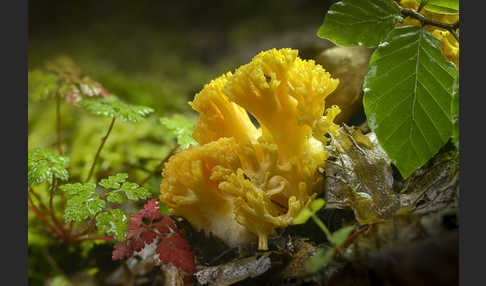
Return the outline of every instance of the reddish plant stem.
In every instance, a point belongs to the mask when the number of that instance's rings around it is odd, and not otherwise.
[[[53,175],[51,186],[49,190],[49,212],[48,212],[52,219],[55,225],[65,234],[65,231],[63,226],[60,222],[55,215],[54,211],[53,202],[53,195],[56,188],[56,181],[54,176]]]
[[[76,241],[81,241],[98,240],[102,240],[111,241],[115,239],[111,236],[96,236],[92,237],[80,238],[76,239]]]
[[[46,218],[38,208],[34,205],[30,196],[31,195],[28,195],[28,199],[30,204],[28,205],[28,209],[34,212],[34,213],[40,220],[51,232],[55,234],[60,238],[62,239],[64,237],[62,232],[55,227],[56,226],[51,225]]]
[[[47,208],[43,202],[38,194],[34,191],[32,187],[29,187],[29,190],[31,194],[35,196],[36,200],[37,200],[39,205],[43,212],[48,213],[48,209]]]
[[[95,223],[95,220],[97,216],[100,212],[98,212],[95,216],[88,221],[83,224],[84,225],[79,226],[75,229],[73,233],[73,237],[78,237],[83,235],[87,233],[92,225]]]
[[[97,151],[94,159],[90,169],[89,174],[85,182],[88,182],[91,178],[93,174],[94,169],[98,159],[101,151],[108,137],[111,132],[116,119],[116,117],[113,117],[108,130],[106,134],[102,139],[101,143]]]
[[[44,218],[47,222],[47,219],[45,215],[48,215],[51,219],[58,230],[61,231],[62,235],[64,235],[64,231],[62,231],[63,229],[59,222],[57,224],[56,221],[58,221],[54,219],[53,214],[46,206],[43,202],[38,194],[34,191],[32,187],[29,187],[28,199],[31,204]],[[34,195],[37,200],[41,210],[35,206],[34,202],[30,196],[30,194]],[[37,212],[33,211],[38,215]],[[43,212],[44,214],[41,213]]]

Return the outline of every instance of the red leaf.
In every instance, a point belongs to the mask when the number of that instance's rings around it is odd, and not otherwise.
[[[157,235],[154,231],[149,230],[144,232],[141,235],[141,239],[147,244],[149,244],[153,242]]]
[[[112,260],[120,260],[124,258],[127,258],[133,255],[133,250],[131,246],[129,241],[124,241],[126,242],[121,242],[117,243],[114,245],[114,249],[112,253]]]
[[[157,200],[155,199],[151,199],[153,200],[149,200],[144,206],[144,209],[139,212],[143,217],[147,218],[158,219],[162,216],[160,213],[160,207]]]
[[[173,230],[177,232],[178,230],[174,222],[169,216],[163,215],[162,218],[162,220],[154,223],[152,225],[157,228],[158,231],[163,234],[170,233],[169,227]]]
[[[173,235],[162,240],[159,244],[156,250],[162,263],[166,264],[171,263],[175,266],[178,267],[188,274],[194,273],[195,269],[193,258],[192,254],[189,252],[190,246],[184,238],[178,234],[173,234]]]
[[[140,238],[137,237],[137,238],[131,240],[131,245],[133,249],[133,250],[137,251],[141,251],[145,246],[145,245],[144,241]]]

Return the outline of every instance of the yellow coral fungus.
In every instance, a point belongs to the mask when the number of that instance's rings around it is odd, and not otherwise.
[[[210,82],[198,93],[190,104],[200,115],[193,136],[201,145],[187,149],[173,156],[164,167],[160,199],[166,203],[172,213],[183,216],[198,230],[205,230],[220,238],[231,246],[257,238],[259,249],[268,249],[267,237],[275,234],[275,230],[290,225],[297,214],[314,196],[315,190],[322,180],[316,169],[323,165],[327,155],[325,148],[327,141],[324,135],[329,132],[336,132],[337,126],[331,121],[339,112],[339,108],[331,108],[324,116],[325,98],[338,86],[338,80],[332,78],[320,65],[298,58],[296,49],[273,49],[259,54],[248,64],[237,69],[234,74],[228,73]],[[257,119],[260,127],[256,128],[248,116],[247,111]]]

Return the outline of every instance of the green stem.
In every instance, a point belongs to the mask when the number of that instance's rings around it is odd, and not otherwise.
[[[330,240],[331,234],[331,232],[329,230],[321,220],[314,214],[311,217],[313,220],[321,229],[325,234],[328,240]]]
[[[88,182],[91,178],[93,174],[94,169],[98,159],[101,151],[108,137],[111,132],[116,119],[117,118],[113,117],[108,130],[106,134],[102,139],[101,143],[97,151],[94,159],[90,169],[89,174],[85,182]]]

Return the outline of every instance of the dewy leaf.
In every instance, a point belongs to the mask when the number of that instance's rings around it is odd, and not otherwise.
[[[110,209],[107,211],[99,214],[96,218],[96,225],[99,231],[105,234],[113,236],[115,240],[120,241],[124,241],[125,239],[128,228],[129,217],[125,213],[125,212],[120,209]]]
[[[300,213],[294,218],[293,223],[294,224],[303,224],[314,214],[322,208],[325,204],[325,200],[321,198],[318,198],[311,202],[307,208],[302,209]]]
[[[68,171],[65,168],[65,166],[70,160],[66,157],[59,156],[49,151],[43,149],[37,148],[29,155],[28,160],[28,186],[37,185],[43,183],[43,182],[52,180],[53,176],[58,179],[65,181],[67,181],[69,177]]]
[[[371,56],[368,73],[365,78],[363,103],[369,126],[376,134],[380,144],[405,178],[435,155],[448,140],[452,133],[451,104],[453,83],[457,73],[455,66],[444,58],[440,51],[440,41],[427,31],[419,27],[413,26],[396,27]]]
[[[459,12],[459,0],[417,0],[418,4],[425,3],[424,8],[426,10],[437,13],[446,14],[458,14]]]
[[[71,184],[62,185],[60,189],[67,192],[68,196],[66,208],[65,213],[65,219],[68,221],[75,221],[80,222],[88,218],[93,216],[104,208],[106,204],[104,200],[101,200],[95,191],[96,187],[95,183],[87,183],[83,184],[79,183]]]
[[[171,133],[176,137],[180,149],[185,149],[192,145],[197,146],[198,144],[192,136],[194,127],[195,121],[188,118],[182,115],[178,114],[174,114],[171,118],[167,117],[161,118],[161,122],[164,126],[168,128]]]
[[[124,195],[122,193],[113,191],[109,193],[106,198],[107,198],[107,201],[113,203],[121,204],[125,203],[126,200]]]
[[[329,239],[332,244],[339,247],[345,242],[354,229],[354,226],[346,226],[332,233],[331,237]]]
[[[150,114],[154,111],[152,108],[144,106],[127,104],[121,101],[114,95],[112,95],[102,98],[94,98],[84,99],[78,102],[79,105],[86,109],[90,112],[96,115],[100,115],[108,117],[114,117],[119,118],[126,121],[138,122],[144,120],[146,115]]]
[[[145,199],[150,198],[151,194],[146,188],[142,187],[135,183],[129,182],[125,182],[122,186],[120,190],[126,193],[128,199],[136,201],[140,199]]]
[[[107,178],[101,180],[99,184],[101,186],[102,186],[107,189],[119,189],[121,183],[125,182],[128,177],[128,174],[124,173],[119,173],[113,176],[110,176]]]
[[[318,36],[329,40],[340,46],[355,46],[357,45],[371,48],[377,46],[387,35],[393,28],[395,24],[403,19],[400,15],[400,7],[392,0],[343,0],[332,5],[324,18],[324,21],[317,33]]]

